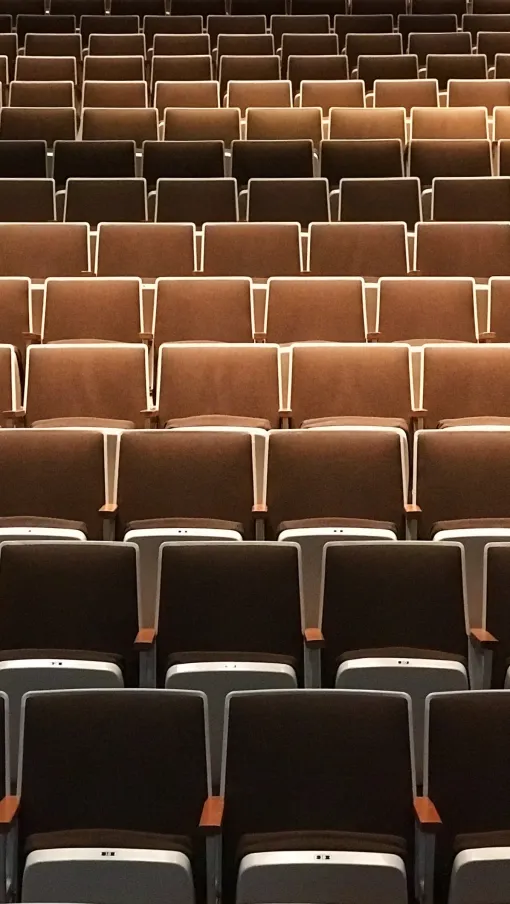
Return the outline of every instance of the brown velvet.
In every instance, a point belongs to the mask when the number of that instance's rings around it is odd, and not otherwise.
[[[292,84],[292,90],[296,92],[300,90],[301,82],[313,80],[330,81],[347,80],[348,76],[347,60],[344,54],[329,54],[303,55],[302,51],[298,54],[293,53],[289,55],[287,63],[287,76]]]
[[[437,79],[441,91],[447,90],[449,79],[487,79],[487,63],[481,54],[451,53],[441,54],[431,54],[427,57],[426,66],[427,78]],[[472,106],[484,106],[485,102],[481,103],[473,96]],[[451,106],[466,106],[465,102],[461,104],[452,102]]]
[[[405,143],[405,117],[401,109],[395,108],[376,108],[356,109],[352,108],[347,110],[336,109],[331,112],[331,118],[330,139],[383,139],[395,138]],[[381,36],[377,35],[369,36],[375,38],[384,37],[399,38],[398,34]],[[351,37],[367,37],[354,35]]]
[[[444,12],[440,14],[427,14],[430,8],[428,5],[426,13],[424,9],[420,14],[406,14],[399,16],[398,23],[398,27],[403,37],[404,49],[407,45],[407,41],[410,34],[416,32],[436,33],[439,32],[454,33],[457,31],[458,23],[456,16],[448,10],[446,14]]]
[[[356,67],[359,55],[394,55],[402,53],[403,48],[402,39],[400,34],[359,34],[347,33],[345,43],[345,48],[348,60],[350,70]]]
[[[334,33],[309,33],[299,33],[296,26],[295,33],[285,32],[282,36],[281,42],[282,64],[282,73],[286,75],[287,71],[288,60],[291,55],[316,55],[314,56],[338,54],[339,48],[338,36]],[[321,17],[325,22],[325,16]],[[323,25],[324,32],[326,30]]]
[[[217,44],[217,58],[220,59],[223,55],[240,56],[269,55],[273,54],[275,47],[275,43],[273,33],[269,34],[265,33],[242,33],[236,34],[235,31],[228,33],[226,28],[224,33],[222,29],[223,23],[219,24],[220,32],[217,31],[217,17],[212,17],[213,21],[211,30],[211,19],[208,23],[208,32],[212,45]]]
[[[12,393],[13,389],[12,383],[13,357],[14,359],[14,368],[17,372],[17,363],[10,348],[5,346],[0,346],[0,403],[2,407],[2,413],[0,413],[0,423],[3,427],[7,422],[3,412],[11,410],[13,402],[13,397]],[[1,286],[0,288],[0,302],[1,300]]]
[[[312,39],[312,45],[316,35],[328,33],[330,29],[330,22],[328,14],[304,15],[295,14],[293,9],[292,14],[279,15],[279,14],[273,16],[271,22],[271,32],[274,37],[275,46],[278,50],[282,45],[282,37],[287,34],[314,35]],[[317,50],[312,52],[319,54],[323,50]]]
[[[373,91],[375,79],[402,79],[407,80],[418,79],[418,61],[416,57],[408,54],[378,55],[373,56],[369,54],[359,55],[357,63],[358,77],[365,82],[366,91]]]
[[[402,146],[399,139],[381,138],[361,138],[356,140],[351,139],[343,140],[324,140],[321,147],[321,174],[330,180],[330,188],[337,187],[342,178],[381,178],[400,177],[404,175],[403,169]]]
[[[340,427],[349,426],[355,427],[362,426],[370,426],[401,429],[408,432],[408,424],[406,420],[397,418],[367,417],[348,417],[328,417],[307,419],[301,423],[301,429],[312,429],[320,427],[332,427],[336,426]]]
[[[314,223],[310,229],[310,270],[312,275],[351,276],[377,277],[384,276],[405,276],[407,272],[406,228],[403,223],[342,223]]]
[[[463,275],[478,278],[486,278],[497,275],[510,275],[510,223],[446,223],[428,222],[419,225],[417,239],[417,269],[422,275],[455,276]]]
[[[194,340],[208,340],[220,342],[250,342],[252,338],[251,311],[250,305],[251,293],[251,285],[247,279],[232,280],[228,279],[198,280],[164,280],[159,282],[157,290],[155,331],[154,342],[156,349],[164,342],[170,342]]]
[[[63,340],[67,338],[82,339],[93,336],[97,339],[122,342],[139,342],[140,320],[140,286],[137,280],[119,280],[84,279],[77,281],[65,281],[49,280],[46,289],[46,302],[43,337],[45,342]]]
[[[132,81],[144,80],[145,76],[145,64],[143,56],[121,56],[107,57],[87,55],[84,60],[84,67],[83,78],[87,81],[101,81],[110,80],[119,81],[123,80]]]
[[[398,856],[406,860],[407,848],[405,840],[396,836],[357,832],[325,831],[288,831],[250,834],[242,836],[238,847],[237,858],[238,863],[247,854],[271,851],[307,850],[334,851],[350,851],[373,852]]]
[[[239,26],[243,26],[245,35],[258,35],[266,33],[267,23],[264,14],[243,15],[235,16],[227,15],[224,10],[223,14],[219,14],[211,13],[208,18],[207,29],[210,36],[212,47],[216,47],[220,35],[240,35],[241,31]],[[190,9],[185,9],[188,14]]]
[[[221,178],[224,174],[224,146],[222,141],[211,140],[209,141],[169,141],[161,142],[157,141],[145,142],[143,150],[143,175],[147,182],[148,190],[155,189],[158,178]],[[177,83],[183,86],[183,91],[192,92],[192,86],[187,86],[187,83]],[[164,106],[168,105],[163,92],[162,99]],[[199,83],[203,86],[209,86],[214,83]],[[192,96],[187,103],[192,103]],[[158,102],[161,95],[158,91]]]
[[[277,532],[280,537],[282,532],[290,529],[327,528],[338,528],[343,529],[356,528],[360,528],[368,530],[375,529],[389,530],[397,534],[397,527],[393,522],[370,520],[371,519],[348,518],[328,517],[326,518],[313,518],[285,521],[278,525]]]
[[[297,548],[277,544],[258,546],[242,543],[225,543],[212,546],[202,543],[187,543],[182,545],[170,544],[162,550],[157,651],[158,684],[163,687],[170,656],[199,650],[204,652],[239,651],[243,654],[272,654],[292,658],[297,668],[298,678],[303,679],[302,642]],[[244,590],[239,594],[241,583]]]
[[[4,222],[49,222],[54,220],[54,189],[52,181],[48,179],[27,181],[20,179],[19,181],[1,180],[0,185],[0,205]]]
[[[454,849],[455,853],[474,848],[502,847],[506,847],[510,846],[510,831],[505,829],[504,830],[484,832],[465,833],[457,835],[454,840]]]
[[[322,117],[320,111],[313,108],[287,108],[283,109],[259,108],[251,108],[247,114],[246,138],[250,140],[260,140],[312,139],[314,147],[318,148],[322,139]]]
[[[357,15],[353,15],[345,13],[340,13],[334,17],[334,29],[339,38],[339,46],[341,51],[344,48],[347,34],[392,33],[394,25],[392,14]]]
[[[212,73],[212,63],[210,55],[206,54],[153,56],[152,77],[154,86],[159,81],[181,81],[185,80],[194,81],[210,80]]]
[[[62,418],[54,418],[38,420],[33,421],[31,426],[35,428],[51,429],[61,427],[88,427],[116,429],[134,429],[136,424],[132,421],[128,421],[104,418],[70,417],[68,418],[64,417]]]
[[[403,497],[399,438],[394,434],[381,432],[293,430],[270,435],[268,479],[269,538],[275,537],[278,526],[283,522],[314,518],[339,518],[389,522],[395,524],[400,537],[403,527],[402,519]]]
[[[3,109],[0,130],[0,139],[5,140],[36,139],[45,140],[49,147],[53,146],[54,141],[58,139],[74,140],[76,136],[76,110],[72,107],[44,107],[7,107]]]
[[[209,35],[202,33],[198,34],[194,33],[176,34],[160,34],[156,33],[154,38],[153,47],[153,51],[154,57],[163,56],[208,55],[210,51],[210,44]]]
[[[53,176],[56,183],[57,189],[64,188],[69,177],[105,178],[114,173],[118,177],[135,177],[135,141],[124,140],[118,141],[97,141],[89,140],[85,142],[56,141],[54,151],[54,165]]]
[[[313,142],[309,139],[281,141],[265,141],[259,140],[249,141],[243,140],[234,142],[232,148],[232,174],[238,181],[238,186],[246,186],[250,178],[305,178],[314,176],[313,149]]]
[[[171,22],[171,24],[165,15],[151,15],[144,17],[142,27],[143,33],[146,37],[147,47],[149,51],[153,46],[155,35],[168,33],[173,34],[201,34],[203,29],[203,20],[201,15],[180,16],[176,13]]]
[[[510,348],[494,346],[468,347],[460,346],[428,346],[424,351],[424,371],[423,404],[427,412],[424,425],[435,428],[441,421],[443,426],[450,426],[445,421],[461,419],[464,423],[483,426],[494,418],[504,418],[503,424],[510,425]]]
[[[47,147],[45,141],[38,140],[0,141],[0,169],[5,174],[4,178],[21,178],[25,177],[36,178],[46,178],[46,157]],[[5,35],[0,34],[0,54],[2,50],[1,42]]]
[[[225,95],[229,81],[243,81],[254,82],[270,80],[279,80],[281,64],[280,58],[275,54],[250,56],[222,55],[219,62],[218,72],[220,87],[220,98]],[[266,104],[270,106],[270,98]]]
[[[272,280],[269,286],[267,342],[284,343],[319,340],[349,342],[363,342],[365,334],[363,318],[363,297],[361,280],[344,280],[339,279],[319,280],[303,277],[298,280]]]
[[[342,221],[353,222],[382,221],[406,221],[407,228],[414,232],[416,222],[420,221],[420,190],[419,183],[413,179],[400,178],[376,181],[344,180],[341,185],[340,206],[340,214]]]
[[[433,81],[415,77],[407,81],[403,81],[396,79],[381,81],[375,87],[377,95],[376,100],[378,106],[390,106],[405,107],[407,117],[411,115],[411,109],[415,106],[435,106],[437,102],[437,87]],[[380,63],[384,62],[384,57],[378,59]]]
[[[458,180],[454,179],[435,179],[433,194],[433,203],[434,219],[452,221],[502,221],[510,219],[510,184],[508,180],[491,177],[485,179]]]
[[[192,853],[191,846],[187,837],[145,832],[139,832],[130,830],[92,829],[65,830],[36,834],[28,836],[25,846],[25,855],[38,851],[51,850],[57,848],[125,848],[178,851],[189,857]]]
[[[156,204],[156,217],[158,222],[169,222],[173,223],[194,222],[200,229],[205,222],[235,222],[237,218],[237,193],[235,181],[224,177],[214,179],[166,179],[160,180],[157,187]]]
[[[132,222],[142,222],[146,220],[146,196],[145,183],[140,179],[111,179],[84,180],[80,179],[69,179],[66,188],[66,201],[65,214],[67,222],[88,222],[92,229],[96,229],[99,223],[107,221]]]
[[[420,66],[425,66],[428,54],[463,54],[470,55],[472,50],[471,36],[469,33],[452,31],[443,33],[415,32],[410,35],[408,45],[409,53],[417,54]],[[465,11],[463,0],[459,0],[459,14],[462,15]],[[428,0],[415,0],[415,2],[428,3]],[[478,49],[481,54],[486,51]],[[448,4],[452,0],[446,0]]]
[[[487,62],[489,66],[494,66],[496,54],[500,54],[505,55],[510,53],[510,41],[507,33],[503,32],[492,32],[482,32],[478,34],[478,44],[477,42],[478,53],[483,54],[487,56]],[[505,75],[500,75],[496,77],[508,77]],[[502,60],[505,60],[503,55]]]
[[[510,417],[489,417],[473,417],[449,419],[443,419],[439,421],[437,425],[439,429],[447,429],[453,427],[461,427],[466,426],[473,427],[478,426],[482,427],[487,426],[495,426],[510,427]]]
[[[18,6],[20,13],[16,18],[16,30],[18,37],[19,46],[23,48],[26,35],[30,33],[41,31],[51,31],[54,33],[71,33],[76,30],[77,24],[75,16],[64,14],[65,15],[52,16],[52,20],[48,21],[43,13],[31,14],[28,9]]]
[[[140,18],[134,15],[122,16],[117,15],[111,20],[106,16],[98,16],[86,15],[80,21],[80,29],[85,47],[88,43],[90,53],[96,55],[138,55],[143,52],[144,43],[142,39],[142,35],[138,34]]]
[[[298,224],[289,223],[260,224],[256,223],[218,224],[210,223],[204,230],[204,274],[212,276],[236,276],[247,275],[253,278],[265,278],[271,276],[296,276],[300,274],[301,267],[300,254],[300,236]]]
[[[82,117],[82,134],[84,140],[126,140],[135,141],[137,147],[142,147],[144,140],[156,140],[158,135],[157,112],[152,108],[85,108]]]
[[[144,81],[132,82],[116,81],[101,82],[85,81],[83,85],[83,108],[142,108],[146,106],[146,97],[147,87]]]
[[[491,142],[485,139],[436,139],[412,139],[409,147],[410,175],[419,177],[423,186],[430,186],[434,177],[469,177],[492,176],[491,151]],[[461,266],[459,270],[452,274],[448,273],[443,275],[466,275]],[[435,248],[431,255],[431,262],[433,265],[436,253]]]
[[[499,641],[493,651],[492,664],[492,688],[503,688],[510,654],[510,621],[508,615],[508,595],[507,591],[510,561],[509,556],[509,546],[496,547],[487,550],[487,579],[486,590],[487,596],[486,627]],[[506,526],[510,527],[510,520]]]
[[[418,278],[411,278],[407,280],[384,279],[380,285],[379,337],[381,342],[406,341],[412,338],[424,338],[433,334],[436,339],[452,340],[475,341],[474,305],[473,288],[471,281],[465,279],[451,280],[442,279],[432,280],[422,280]]]
[[[469,85],[454,82],[450,87],[450,93],[449,102],[450,106],[461,107],[469,103],[474,105],[486,107],[489,116],[493,115],[494,107],[499,106],[507,106],[510,102],[510,85],[507,80],[500,78],[490,80],[481,79],[469,83]],[[475,204],[477,199],[473,199]]]
[[[15,73],[15,65],[16,61],[18,44],[17,41],[17,35],[13,33],[9,34],[0,34],[0,54],[7,57],[9,78],[13,80]]]
[[[11,107],[22,107],[69,108],[74,106],[73,85],[68,81],[45,82],[33,81],[15,81],[11,83],[9,97]]]
[[[243,523],[247,540],[253,537],[252,513],[253,491],[251,438],[248,434],[163,430],[127,432],[122,435],[120,456],[118,538],[123,538],[127,522],[157,518],[211,518]]]
[[[466,107],[461,109],[445,108],[418,108],[414,111],[412,119],[412,135],[414,139],[483,139],[487,138],[486,129],[486,113],[483,109]]]
[[[191,276],[195,268],[193,227],[189,224],[166,224],[162,223],[124,224],[102,224],[98,240],[98,276],[137,276],[151,280],[164,276]]]
[[[289,182],[285,180],[253,180],[250,184],[248,190],[248,217],[250,221],[257,221],[261,222],[285,220],[289,222],[299,222],[302,229],[308,229],[310,222],[329,222],[329,211],[328,184],[326,180],[315,178]]]
[[[336,545],[327,548],[322,624],[326,645],[322,653],[323,683],[333,687],[338,663],[352,657],[352,651],[364,651],[366,655],[402,655],[398,652],[392,653],[389,648],[408,648],[408,655],[419,655],[419,651],[430,651],[467,658],[467,641],[464,610],[462,561],[460,548],[434,543],[418,545],[391,543]]]
[[[240,118],[237,110],[228,108],[220,109],[180,109],[174,108],[165,110],[164,125],[164,140],[222,140],[227,148],[231,146],[233,139],[240,139]]]
[[[256,418],[222,415],[203,415],[201,416],[169,419],[165,424],[165,429],[174,429],[184,427],[223,426],[255,428],[269,430],[271,427],[269,420],[262,418]]]
[[[82,45],[79,33],[61,33],[53,34],[37,33],[27,34],[25,41],[25,51],[27,56],[46,56],[50,57],[61,56],[74,56],[77,61],[81,61]]]
[[[490,329],[496,332],[497,342],[506,342],[510,341],[510,320],[508,316],[510,297],[510,279],[501,279],[499,280],[494,280],[491,285],[490,298],[491,310],[490,319]]]
[[[21,273],[29,278],[41,280],[51,276],[78,276],[89,269],[86,226],[79,224],[51,223],[47,224],[32,223],[0,224],[0,276],[17,276]]]

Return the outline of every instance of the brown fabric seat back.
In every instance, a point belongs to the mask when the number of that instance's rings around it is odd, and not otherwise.
[[[0,224],[0,275],[5,276],[25,276],[33,279],[42,280],[52,276],[78,276],[90,269],[88,238],[88,227],[83,224],[71,224],[53,223],[49,224],[22,223],[18,224]]]
[[[205,222],[235,222],[238,218],[237,188],[236,179],[222,176],[218,178],[194,179],[187,178],[179,179],[160,178],[157,183],[155,217],[156,222],[171,222],[175,223],[190,222],[201,228]]]
[[[445,91],[448,87],[449,81],[455,79],[467,79],[471,80],[478,79],[487,79],[487,59],[483,54],[451,53],[436,54],[432,53],[427,56],[426,65],[426,78],[437,79],[440,90]],[[455,92],[452,96],[451,106],[468,106],[472,105],[483,106],[486,102],[480,98],[475,88],[472,95],[468,98],[465,92],[459,92],[464,101],[458,103],[455,99]]]
[[[55,220],[55,196],[54,183],[52,179],[0,179],[0,203],[1,219],[5,222],[50,222]]]
[[[155,189],[158,179],[163,178],[180,179],[187,178],[197,179],[220,178],[224,177],[224,146],[222,141],[153,141],[144,142],[142,172],[150,191]]]
[[[36,81],[48,81],[52,82],[60,81],[71,82],[76,86],[77,80],[77,71],[76,58],[72,56],[47,57],[43,56],[38,57],[34,56],[18,56],[16,62],[16,80],[27,81],[31,82]]]
[[[425,423],[429,427],[436,427],[440,421],[453,418],[486,417],[510,417],[510,347],[489,345],[483,346],[431,346],[424,348],[423,377],[423,404],[427,411]]]
[[[432,14],[415,14],[402,14],[398,16],[398,29],[402,36],[404,51],[406,51],[409,35],[414,32],[420,32],[433,33],[446,32],[455,33],[458,28],[458,22],[457,17],[454,13]]]
[[[194,227],[190,224],[170,224],[160,223],[128,224],[102,223],[99,228],[97,255],[97,275],[102,276],[137,276],[141,278],[155,279],[162,276],[191,276],[195,270],[195,252]]]
[[[398,276],[406,276],[408,271],[406,226],[404,222],[382,223],[343,223],[313,223],[310,228],[309,251],[309,268],[312,275],[321,276],[361,276],[365,277]]]
[[[484,139],[412,139],[409,146],[409,165],[410,175],[420,178],[422,187],[430,186],[436,177],[484,177],[492,176],[492,156],[491,141]]]
[[[504,221],[510,219],[510,177],[490,177],[488,178],[458,179],[444,179],[438,178],[434,180],[432,198],[432,216],[433,220],[457,221]]]
[[[315,177],[311,179],[291,180],[270,180],[251,179],[248,187],[247,220],[253,222],[283,221],[299,222],[302,229],[308,229],[310,222],[328,222],[330,218],[328,184],[327,179]]]
[[[235,16],[229,15],[218,15],[212,14],[208,16],[207,25],[207,31],[210,37],[212,47],[216,47],[219,42],[219,36],[226,35],[265,35],[267,26],[265,15],[256,14],[248,16],[246,15]]]
[[[219,108],[219,83],[215,81],[174,81],[165,80],[154,83],[154,105],[157,109],[159,118],[163,119],[166,108]]]
[[[91,56],[89,55],[85,57],[83,71],[83,78],[85,82],[96,81],[119,81],[123,80],[136,83],[143,80],[145,76],[145,64],[143,56]]]
[[[321,144],[320,159],[322,175],[329,179],[331,189],[336,188],[343,178],[385,178],[400,177],[404,176],[403,151],[402,142],[398,139],[365,139],[361,138],[356,140],[324,140]]]
[[[107,16],[99,17],[83,16],[80,23],[80,29],[84,44],[89,46],[89,53],[96,55],[136,55],[141,54],[145,56],[145,44],[144,35],[139,34],[139,16],[116,16],[111,19]]]
[[[408,54],[403,54],[393,55],[389,54],[384,56],[360,55],[358,58],[358,77],[363,80],[367,91],[373,90],[374,83],[376,79],[418,79],[418,60],[416,56]]]
[[[205,275],[220,276],[246,276],[264,278],[277,275],[296,276],[301,273],[301,252],[299,223],[243,223],[234,224],[208,223],[204,225],[203,252],[203,269]]]
[[[147,107],[147,83],[143,81],[84,81],[83,88],[83,106],[87,108],[93,108],[97,107],[104,108],[110,107],[115,108],[142,108]]]
[[[136,108],[84,108],[82,119],[82,136],[84,140],[100,140],[104,141],[117,140],[126,140],[135,141],[137,147],[142,147],[144,140],[157,140],[158,130],[157,111],[153,108]]]
[[[329,17],[327,14],[307,15],[297,15],[294,13],[290,15],[275,15],[271,17],[270,28],[271,32],[274,38],[276,48],[281,48],[283,37],[289,34],[313,35],[320,34],[329,33],[330,25]]]
[[[510,545],[494,543],[486,547],[486,627],[499,640],[493,651],[492,668],[492,678],[491,687],[501,689],[504,685],[510,657],[510,625],[508,616],[507,591],[510,568]]]
[[[435,339],[476,342],[474,285],[471,279],[410,278],[406,280],[386,278],[379,283],[379,314],[378,329],[380,342]]]
[[[498,275],[510,275],[510,225],[506,223],[446,223],[430,222],[417,224],[416,268],[423,276],[470,276],[476,278],[487,278]]]
[[[226,147],[230,147],[233,140],[240,139],[240,114],[237,108],[223,109],[207,109],[203,108],[189,109],[172,109],[165,109],[164,124],[164,139],[184,141],[191,140],[222,140]]]
[[[18,366],[15,353],[15,349],[9,345],[0,345],[0,403],[2,406],[2,413],[0,416],[0,423],[5,427],[5,418],[3,412],[10,411],[16,402],[16,385],[19,381]]]
[[[229,80],[221,90],[223,94],[226,90],[226,106],[239,108],[242,117],[246,116],[247,109],[255,107],[288,108],[292,107],[292,92],[291,85],[288,81],[280,79],[278,74],[272,73],[268,70],[268,75],[265,80],[262,74],[259,80],[242,80],[242,73],[239,80]],[[265,60],[265,57],[258,57],[257,60]],[[232,59],[241,60],[246,59],[241,57]]]
[[[509,33],[501,32],[489,32],[479,32],[477,38],[477,45],[478,53],[483,54],[487,57],[487,62],[490,67],[496,63],[496,56],[500,54],[507,55],[510,51],[510,42]]]
[[[282,58],[282,70],[285,75],[287,71],[288,62],[290,55],[307,55],[311,56],[332,55],[339,53],[339,45],[338,36],[333,33],[310,33],[306,34],[296,33],[287,33],[282,36],[281,48]]]
[[[314,55],[292,54],[288,55],[286,76],[291,81],[294,92],[299,92],[302,81],[318,80],[329,81],[348,80],[348,69],[346,55],[334,54],[320,54]],[[306,104],[301,103],[301,106],[323,106],[315,103]]]
[[[65,341],[67,339],[88,339],[92,338],[120,342],[139,342],[141,306],[141,285],[139,279],[96,279],[67,280],[49,279],[46,285],[43,319],[43,342]]]
[[[393,32],[394,23],[392,14],[355,15],[344,13],[338,13],[334,18],[334,30],[339,38],[339,45],[341,52],[344,48],[346,43],[346,38],[348,34],[377,34],[381,33],[388,34]]]
[[[396,138],[405,144],[405,112],[403,108],[368,108],[352,109],[333,108],[330,113],[330,139],[383,139]]]
[[[416,222],[421,220],[420,184],[418,179],[411,177],[399,178],[401,179],[343,180],[340,187],[339,212],[339,219],[344,222],[393,221],[405,222],[408,229],[414,231]]]
[[[306,107],[310,106],[322,108],[323,116],[327,116],[331,107],[363,107],[365,102],[364,93],[364,83],[360,80],[347,80],[347,73],[342,77],[346,80],[341,82],[338,73],[333,81],[328,80],[325,75],[317,76],[305,73],[306,78],[298,77],[296,85],[292,84],[296,90],[300,90],[300,105]],[[306,66],[307,58],[292,57],[289,63],[289,78],[294,79],[297,75],[301,76],[301,68]],[[326,58],[341,61],[346,59],[342,57]]]
[[[497,341],[502,342],[506,342],[510,341],[510,321],[508,315],[510,299],[510,280],[506,278],[496,278],[489,280],[489,314],[488,329],[495,332]]]
[[[426,107],[435,107],[439,105],[438,88],[435,79],[397,79],[385,76],[378,76],[374,84],[374,107],[405,107],[406,115],[410,116],[411,109],[415,106]],[[385,58],[377,58],[380,60]]]
[[[25,39],[25,54],[28,56],[46,56],[50,57],[63,56],[72,56],[79,62],[82,57],[82,37],[80,33],[70,34],[59,34],[29,33]]]
[[[25,107],[34,108],[38,107],[55,108],[60,107],[64,108],[74,107],[74,87],[72,81],[13,81],[10,87],[9,97],[10,107]]]
[[[86,140],[88,141],[56,141],[54,148],[54,163],[53,176],[58,188],[65,188],[68,178],[109,178],[111,174],[115,173],[116,178],[135,177],[135,165],[136,147],[135,142],[130,140],[106,141]]]
[[[193,54],[189,55],[174,55],[154,56],[152,66],[151,82],[154,86],[158,81],[204,81],[211,80],[213,76],[212,59],[209,54]]]
[[[446,32],[442,33],[434,32],[429,33],[416,31],[409,34],[408,43],[408,52],[417,54],[420,66],[425,66],[428,54],[463,54],[470,55],[472,51],[472,43],[471,34],[467,32]],[[485,50],[479,49],[479,53],[485,53]]]
[[[487,122],[487,110],[481,106],[477,107],[440,108],[424,108],[414,107],[411,114],[411,139],[488,139]]]
[[[359,55],[394,55],[403,53],[402,38],[400,34],[366,34],[347,33],[345,41],[345,50],[348,60],[350,70],[354,69],[357,65]]]
[[[23,348],[25,343],[23,333],[28,331],[29,325],[28,321],[30,285],[29,280],[24,278],[0,278],[0,342],[10,344],[19,349]]]
[[[152,15],[144,16],[142,26],[148,49],[152,48],[155,36],[161,34],[202,34],[204,22],[201,15],[185,15],[183,16],[173,15],[171,20],[166,14],[163,16],[154,16]]]
[[[467,79],[463,80],[450,79],[448,86],[448,102],[451,107],[469,106],[479,105],[487,108],[489,115],[493,114],[495,106],[509,105],[510,99],[510,79],[499,78],[490,80],[480,79],[476,81]]]
[[[319,108],[292,108],[286,109],[258,108],[249,108],[247,112],[246,137],[250,140],[259,140],[311,139],[315,147],[319,146],[322,139],[322,116]]]
[[[250,342],[252,338],[252,290],[251,281],[246,278],[202,278],[196,277],[191,279],[163,279],[158,281],[156,297],[154,340],[156,350],[163,342],[204,341],[227,342]]]
[[[220,97],[224,95],[230,81],[245,81],[276,80],[280,78],[281,65],[279,55],[271,55],[241,56],[223,55],[220,60],[219,67]],[[230,101],[229,106],[238,106],[235,102]],[[271,103],[269,98],[265,105]]]
[[[310,139],[268,141],[258,140],[250,141],[244,140],[234,141],[232,148],[232,175],[237,178],[239,187],[246,186],[250,178],[306,178],[314,176],[313,151],[313,144]]]
[[[364,293],[362,280],[353,278],[313,278],[304,276],[299,279],[273,278],[268,283],[268,304],[267,341],[281,343],[310,341],[363,342],[365,337],[364,312],[363,307]]]
[[[0,112],[0,140],[43,140],[47,142],[48,147],[52,147],[56,140],[75,140],[77,127],[76,116],[76,111],[74,107],[39,107],[5,107]]]
[[[146,182],[143,178],[101,179],[72,178],[67,181],[65,198],[64,217],[65,222],[88,222],[94,230],[100,222],[108,221],[129,222],[144,222],[147,218]]]

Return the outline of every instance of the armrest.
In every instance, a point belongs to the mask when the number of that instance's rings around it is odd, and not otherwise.
[[[102,506],[99,510],[100,515],[107,520],[113,520],[117,513],[118,509],[118,505],[114,503],[107,503]]]
[[[153,648],[157,636],[157,632],[155,628],[143,628],[138,631],[135,639],[134,646],[135,650],[141,651],[147,651]]]
[[[493,649],[498,643],[498,639],[492,635],[489,631],[481,628],[472,628],[470,631],[470,636],[476,646],[482,649]]]
[[[368,342],[376,342],[380,340],[381,336],[381,335],[380,331],[370,331],[372,332],[367,332],[366,337]]]
[[[219,796],[210,796],[205,802],[202,811],[199,826],[206,834],[212,835],[216,834],[221,830],[223,818],[224,806],[224,799]]]
[[[146,427],[158,427],[159,423],[159,413],[158,409],[154,408],[150,408],[148,409],[144,409],[140,412],[144,418],[146,422]]]
[[[284,421],[286,421],[286,427],[291,428],[292,410],[290,409],[279,409],[279,416],[280,426],[282,426]]]
[[[428,409],[413,409],[411,412],[411,419],[414,420],[421,419],[427,416],[428,411],[426,410]]]
[[[263,331],[254,331],[253,334],[253,338],[255,343],[264,343],[266,340],[266,333]]]
[[[267,505],[263,504],[254,504],[252,507],[252,513],[258,518],[265,519],[268,513],[268,509]]]
[[[407,520],[411,520],[418,517],[422,512],[422,510],[420,506],[414,504],[406,503],[404,506],[404,512]]]
[[[442,824],[440,816],[434,804],[428,797],[416,797],[414,800],[414,810],[416,819],[419,827],[423,832],[431,834],[437,833]]]
[[[0,800],[0,834],[5,834],[10,830],[19,810],[20,802],[20,797],[9,795]]]
[[[40,333],[32,332],[28,331],[24,331],[22,334],[24,340],[28,343],[40,344],[42,337]]]
[[[19,408],[21,409],[8,410],[3,412],[3,416],[5,420],[13,422],[13,426],[18,426],[16,425],[24,426],[24,424],[26,413],[25,409]]]
[[[309,627],[304,629],[303,634],[306,646],[311,649],[321,649],[324,645],[324,637],[321,629],[317,627]]]
[[[85,277],[96,277],[96,273],[94,271],[90,271],[84,270],[85,271],[80,271],[80,276]]]
[[[479,343],[488,343],[496,341],[496,333],[494,332],[485,331],[479,333]]]
[[[154,337],[152,332],[140,332],[139,335],[140,340],[143,341],[152,342]]]

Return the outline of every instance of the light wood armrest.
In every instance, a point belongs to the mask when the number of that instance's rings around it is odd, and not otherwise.
[[[414,504],[406,503],[404,506],[404,512],[407,520],[412,520],[418,517],[422,512],[422,510],[420,506]]]
[[[413,409],[411,412],[411,419],[414,420],[421,419],[427,416],[428,411],[426,410],[428,409]]]
[[[292,409],[279,409],[279,418],[280,426],[283,426],[283,422],[287,422],[286,426],[291,427],[292,425]]]
[[[488,343],[496,341],[496,333],[491,331],[491,332],[486,331],[479,333],[479,343]]]
[[[370,331],[372,332],[367,332],[366,337],[368,342],[376,342],[380,340],[381,334],[379,331]]]
[[[154,337],[152,332],[140,332],[139,335],[140,340],[143,341],[152,342]]]
[[[41,334],[36,332],[24,331],[22,334],[24,340],[29,344],[31,343],[36,344],[41,344]]]
[[[498,639],[492,635],[489,631],[481,628],[472,628],[470,631],[470,636],[475,645],[483,649],[493,649],[498,643]]]
[[[262,331],[254,331],[253,336],[254,342],[257,343],[264,343],[266,340],[266,333]]]
[[[211,796],[205,801],[201,815],[199,827],[207,834],[216,834],[221,830],[223,818],[224,804],[224,799],[219,796]]]
[[[309,627],[304,629],[303,634],[306,646],[311,649],[321,649],[324,645],[324,637],[321,629],[317,627]]]
[[[100,515],[107,520],[113,520],[117,513],[118,509],[118,505],[113,503],[107,503],[102,506],[99,510]]]
[[[428,833],[437,833],[442,824],[440,816],[433,802],[427,797],[416,797],[414,800],[414,811],[417,822],[422,831]]]
[[[20,798],[17,796],[9,795],[0,800],[0,833],[5,834],[10,830],[19,810],[20,802]]]
[[[268,509],[267,505],[263,504],[254,504],[252,507],[252,514],[254,514],[256,518],[260,518],[265,519],[268,513]]]
[[[151,649],[156,641],[157,633],[156,628],[143,628],[138,631],[135,639],[134,646],[135,650],[142,651],[146,651]]]
[[[3,412],[4,419],[8,421],[12,421],[14,426],[21,425],[19,426],[24,426],[24,422],[26,414],[25,409],[15,409],[13,410],[8,410]]]

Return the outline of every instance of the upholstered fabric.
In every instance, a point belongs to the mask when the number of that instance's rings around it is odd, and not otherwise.
[[[192,847],[189,839],[184,836],[178,836],[147,832],[100,829],[79,829],[77,830],[66,830],[44,833],[39,833],[28,836],[25,846],[25,856],[37,851],[50,850],[60,848],[128,848],[154,850],[178,851],[191,858],[192,854]]]
[[[269,430],[272,426],[269,420],[261,418],[257,418],[222,415],[216,415],[212,414],[192,417],[169,419],[165,424],[165,428],[169,429],[173,428],[215,426],[238,427],[242,427],[255,428]]]
[[[350,426],[355,427],[362,426],[366,426],[401,429],[408,432],[408,422],[404,419],[400,418],[366,417],[346,417],[327,417],[307,419],[300,425],[302,429],[307,429],[321,427],[341,427]]]

